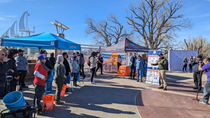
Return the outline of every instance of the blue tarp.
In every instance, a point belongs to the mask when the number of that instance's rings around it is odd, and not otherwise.
[[[44,33],[35,35],[34,35],[26,37],[14,38],[7,38],[3,39],[2,43],[2,47],[3,46],[20,47],[29,48],[52,49],[56,49],[71,50],[80,50],[80,45],[63,38],[51,33],[47,32]]]

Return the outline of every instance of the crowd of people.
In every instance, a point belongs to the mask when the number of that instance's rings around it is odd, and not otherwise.
[[[68,53],[64,52],[60,55],[55,58],[53,53],[51,53],[49,59],[47,56],[48,54],[46,50],[41,50],[37,58],[38,60],[34,68],[34,78],[33,83],[35,88],[34,103],[38,109],[38,114],[42,114],[42,106],[40,102],[44,93],[48,91],[52,94],[52,82],[54,81],[56,85],[55,100],[55,104],[60,105],[64,103],[60,100],[60,96],[63,84],[68,84],[73,76],[73,83],[74,87],[81,86],[77,84],[78,80],[80,83],[80,75],[84,80],[86,77],[84,70],[85,60],[83,55],[78,52],[74,53],[69,61]],[[27,59],[23,55],[23,50],[1,48],[0,51],[0,98],[4,97],[8,93],[14,91],[20,91],[24,88],[28,88],[25,83],[25,78],[27,73],[29,69]],[[191,56],[188,60],[186,56],[183,61],[183,71],[186,72],[187,64],[189,64],[189,68],[190,72],[193,72],[193,76],[195,85],[194,89],[202,90],[202,75],[205,70],[207,77],[207,81],[204,86],[204,96],[201,102],[207,104],[210,93],[210,59],[208,58],[203,60],[201,54],[196,58]],[[145,71],[146,69],[144,65],[148,62],[139,55],[136,56],[136,53],[132,53],[134,54],[130,58],[130,75],[131,79],[135,79],[135,74],[137,71],[137,82],[142,81],[142,77],[146,75]],[[88,58],[87,64],[90,68],[91,76],[90,74],[91,84],[96,84],[93,78],[96,76],[96,71],[101,70],[101,74],[103,75],[103,59],[101,54],[97,55],[99,53],[93,52]],[[159,89],[167,90],[166,73],[168,62],[166,58],[164,58],[162,53],[159,54],[159,59],[156,64],[152,65],[158,65],[159,69],[160,84]],[[117,61],[118,70],[121,64],[122,66],[122,60],[120,54]],[[68,92],[70,88],[66,87],[66,92]],[[70,64],[72,65],[72,70],[70,65]],[[12,79],[8,79],[9,76]]]
[[[187,72],[187,65],[189,65],[189,71],[192,72],[193,72],[193,76],[195,87],[192,89],[196,89],[201,90],[202,88],[202,77],[203,71],[201,71],[198,69],[200,62],[202,66],[204,65],[202,56],[200,55],[198,55],[197,58],[192,56],[191,55],[189,59],[186,58],[188,57],[184,57],[183,62],[183,72]]]
[[[73,85],[76,87],[81,85],[76,84],[78,80],[80,83],[80,75],[84,80],[86,76],[84,72],[84,68],[85,60],[83,55],[78,52],[73,54],[71,59],[68,61],[68,54],[65,52],[55,58],[53,53],[50,54],[50,58],[47,57],[48,54],[46,50],[41,50],[37,58],[37,62],[34,68],[34,77],[33,84],[35,88],[34,104],[38,109],[38,114],[42,114],[42,106],[40,102],[44,93],[44,92],[48,92],[52,94],[52,82],[54,81],[56,85],[55,100],[55,104],[59,105],[65,103],[60,100],[60,96],[63,84],[69,84],[73,76]],[[0,51],[0,97],[2,98],[8,93],[14,91],[20,91],[24,88],[29,88],[26,85],[24,80],[29,69],[27,59],[23,55],[23,50],[1,48]],[[88,62],[87,62],[90,67],[91,73],[91,84],[96,84],[93,78],[100,67],[101,73],[103,76],[103,59],[101,54],[97,57],[97,53],[92,53],[89,57]],[[68,88],[66,88],[66,92],[69,92]],[[70,64],[72,65],[72,70],[70,65]]]
[[[146,71],[147,67],[146,69],[145,64],[147,64],[147,60],[144,60],[140,55],[136,56],[136,53],[132,53],[134,54],[130,57],[130,63],[129,61],[130,65],[130,78],[133,79],[135,78],[136,71],[137,73],[137,82],[139,82],[139,77],[140,79],[140,81],[143,82],[142,77],[145,76],[146,76]],[[120,55],[119,58],[120,56],[119,62],[122,62]],[[117,64],[120,65],[121,65],[121,63]],[[118,67],[119,69],[119,66]]]

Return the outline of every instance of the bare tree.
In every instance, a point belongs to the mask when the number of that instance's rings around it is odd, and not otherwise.
[[[191,24],[189,20],[183,16],[185,15],[181,13],[178,13],[183,6],[183,4],[181,0],[141,0],[138,6],[136,6],[133,4],[131,4],[129,10],[128,9],[128,14],[126,18],[128,19],[127,23],[133,28],[135,32],[139,33],[142,37],[145,46],[151,49],[158,50],[158,49],[169,48],[172,46],[170,42],[174,42],[174,37],[176,37],[175,31],[180,29],[183,28],[190,28]]]
[[[107,17],[108,20],[106,21],[100,21],[97,23],[93,18],[89,18],[89,17],[85,19],[85,21],[88,27],[87,26],[86,33],[89,34],[94,34],[94,38],[96,42],[96,44],[104,45],[109,46],[113,45],[118,43],[122,37],[123,29],[124,28],[123,26],[118,20],[117,16],[114,14],[112,14]]]
[[[209,49],[210,45],[210,44],[207,39],[202,37],[203,36],[200,36],[196,37],[189,37],[188,40],[184,39],[184,43],[182,49],[185,50],[197,50],[199,55],[202,55],[204,57],[209,57],[210,55],[210,47]]]

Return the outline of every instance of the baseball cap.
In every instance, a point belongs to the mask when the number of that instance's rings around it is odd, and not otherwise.
[[[48,56],[47,58],[44,54],[40,54],[37,58],[39,59],[37,60],[48,59]]]
[[[159,52],[159,56],[164,54],[160,53]]]
[[[198,55],[197,58],[202,58],[202,56],[200,55]]]
[[[19,48],[18,52],[24,52],[24,50],[20,49]]]

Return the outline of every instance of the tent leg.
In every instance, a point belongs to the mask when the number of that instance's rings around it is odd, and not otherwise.
[[[55,57],[57,60],[57,47],[55,50]]]

